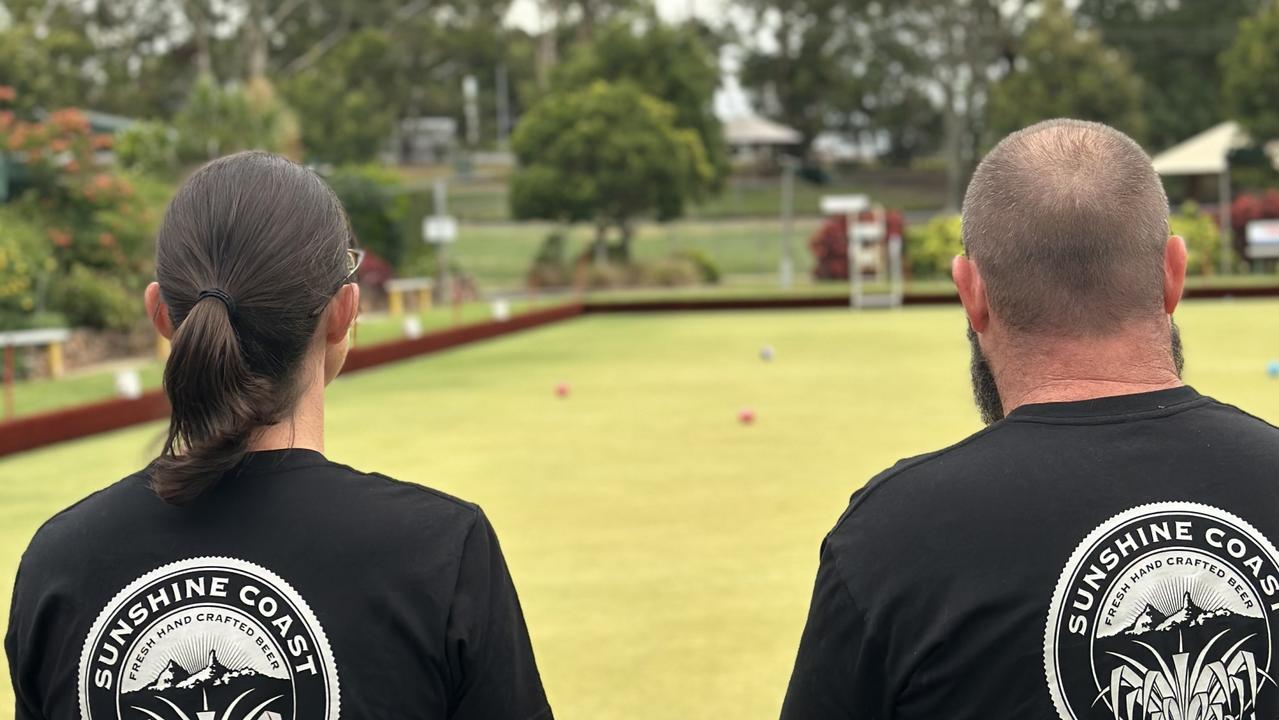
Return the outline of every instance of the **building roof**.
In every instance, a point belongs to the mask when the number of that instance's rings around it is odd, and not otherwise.
[[[794,129],[759,116],[750,115],[731,119],[724,122],[725,139],[730,146],[751,146],[792,145],[798,144],[802,139],[802,134]]]
[[[1230,152],[1246,145],[1249,141],[1247,135],[1235,121],[1224,121],[1156,155],[1153,159],[1154,168],[1160,175],[1214,175],[1226,172]]]

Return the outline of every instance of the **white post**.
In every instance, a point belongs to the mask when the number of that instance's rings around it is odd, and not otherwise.
[[[897,234],[893,234],[888,240],[891,305],[895,307],[901,306],[904,294],[904,286],[902,260],[902,238]]]
[[[468,144],[473,148],[480,143],[480,118],[478,104],[478,81],[474,75],[468,75],[463,78],[464,112],[467,126],[466,131]]]
[[[1229,167],[1227,166],[1219,176],[1219,221],[1222,241],[1220,263],[1220,271],[1222,275],[1230,274],[1232,257],[1234,251],[1231,218],[1231,193]]]
[[[859,263],[859,248],[860,240],[855,232],[856,214],[845,215],[848,238],[848,266],[850,278],[850,305],[854,308],[860,308],[862,304],[862,281]]]
[[[448,243],[444,242],[434,243],[436,254],[437,270],[438,302],[442,305],[450,302],[451,290],[450,275],[448,271]],[[441,178],[436,180],[434,188],[434,213],[436,217],[445,217],[447,213],[447,181]]]
[[[782,288],[792,288],[794,281],[794,263],[792,238],[794,207],[794,179],[797,160],[791,156],[783,155],[782,160],[783,175],[782,198],[782,236],[781,240],[782,250],[779,271],[779,281]]]

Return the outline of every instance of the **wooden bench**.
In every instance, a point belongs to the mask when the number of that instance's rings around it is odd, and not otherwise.
[[[65,371],[63,345],[70,339],[70,331],[65,328],[51,328],[29,330],[0,332],[0,348],[4,348],[6,376],[12,376],[13,356],[14,349],[28,347],[47,348],[49,374],[56,379],[62,377]]]
[[[50,375],[55,378],[63,377],[64,371],[63,344],[70,338],[70,331],[64,328],[52,328],[18,331],[0,332],[0,346],[3,350],[3,371],[0,377],[3,381],[3,395],[4,417],[12,418],[14,414],[13,386],[16,379],[15,360],[15,348],[46,347]]]
[[[404,297],[406,293],[415,293],[417,297],[418,312],[430,311],[433,285],[433,281],[429,278],[420,278],[400,278],[389,280],[385,283],[384,287],[388,295],[388,313],[393,316],[401,316],[404,312]]]

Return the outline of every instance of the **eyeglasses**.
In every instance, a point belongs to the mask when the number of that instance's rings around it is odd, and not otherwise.
[[[356,275],[364,260],[366,253],[363,249],[357,248],[348,248],[346,252],[347,258],[346,266],[347,272],[343,279],[326,295],[326,302],[321,305],[310,314],[313,316],[320,314],[328,305],[327,299],[331,299],[343,286],[352,282]]]
[[[338,286],[340,288],[341,286],[349,283],[355,275],[363,263],[366,253],[363,249],[355,248],[348,248],[347,253],[347,264],[348,272]]]

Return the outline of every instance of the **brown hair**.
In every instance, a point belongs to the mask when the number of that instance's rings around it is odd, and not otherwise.
[[[346,253],[353,240],[346,214],[333,192],[315,173],[282,157],[262,152],[245,152],[212,161],[194,173],[177,191],[166,212],[157,237],[156,273],[173,328],[172,349],[164,373],[164,386],[173,410],[166,441],[151,470],[151,485],[162,499],[178,504],[195,499],[243,459],[254,431],[287,418],[300,394],[298,369],[323,310],[347,274]]]
[[[1062,119],[1042,122],[1009,135],[985,156],[974,174],[964,200],[962,224],[964,248],[985,281],[992,313],[1013,329],[1028,333],[1050,333],[1083,336],[1109,333],[1132,321],[1162,313],[1163,255],[1169,233],[1167,196],[1148,156],[1137,143],[1119,131],[1098,123]]]

